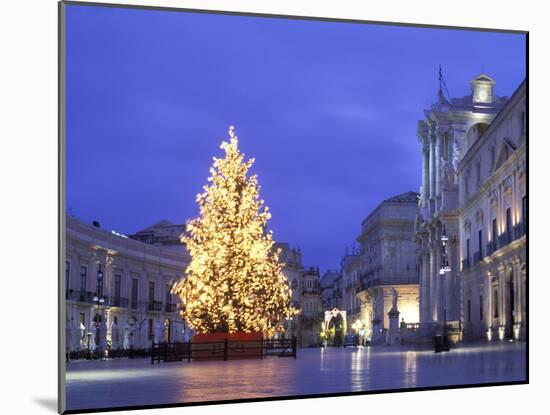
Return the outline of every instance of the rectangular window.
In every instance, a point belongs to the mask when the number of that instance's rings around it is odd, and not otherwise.
[[[515,313],[515,297],[514,282],[513,278],[512,278],[509,284],[510,305],[510,309],[512,314],[513,317]]]
[[[483,258],[482,251],[482,229],[478,230],[478,246],[480,258]]]
[[[497,243],[497,222],[496,218],[492,220],[492,239],[493,249],[496,249]]]
[[[84,313],[80,313],[79,316],[79,323],[83,326],[85,327],[86,326],[85,319],[85,315]]]
[[[523,196],[522,201],[522,221],[524,229],[524,232],[526,232],[527,220],[527,196]]]
[[[153,321],[154,320],[150,319],[148,321],[148,336],[149,340],[153,339]]]
[[[526,135],[526,113],[524,112],[522,112],[520,116],[520,135]]]
[[[103,270],[102,272],[100,267],[98,270],[97,276],[96,287],[96,293],[99,299],[103,297]]]
[[[506,239],[509,244],[510,240],[511,242],[512,228],[511,209],[507,207],[506,212]]]
[[[66,261],[65,266],[65,275],[66,285],[65,289],[68,290],[70,287],[70,262],[68,261]]]
[[[166,284],[165,289],[165,300],[166,304],[170,304],[172,303],[171,286],[170,284]]]
[[[87,267],[85,266],[81,266],[80,273],[80,290],[82,293],[86,292],[86,285],[87,271]]]
[[[495,289],[493,293],[493,297],[494,313],[494,318],[499,318],[499,307],[498,294],[498,290]]]
[[[138,297],[138,279],[133,277],[132,281],[131,292],[131,308],[133,309],[137,309]]]
[[[312,288],[312,280],[308,279],[307,282],[307,288],[310,289]]]
[[[470,322],[471,322],[471,302],[469,299],[467,302],[467,321]]]
[[[115,277],[114,296],[115,304],[118,305],[120,304],[121,290],[121,276],[120,274],[116,274]]]
[[[470,240],[469,237],[466,241],[466,257],[468,263],[470,260]]]
[[[148,294],[148,298],[149,302],[150,302],[154,301],[155,297],[155,284],[153,281],[149,281]]]
[[[480,295],[479,300],[479,319],[482,320],[483,320],[484,316],[483,313],[483,295]]]

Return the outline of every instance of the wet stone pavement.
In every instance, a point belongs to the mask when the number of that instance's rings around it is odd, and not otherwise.
[[[84,409],[126,406],[184,403],[190,402],[349,392],[503,382],[524,381],[526,369],[526,343],[496,343],[461,346],[446,353],[435,354],[431,349],[418,350],[402,347],[377,347],[310,349],[299,349],[297,359],[272,357],[261,360],[250,360],[183,362],[170,362],[151,365],[150,359],[117,359],[102,361],[77,361],[68,363],[66,376],[67,398],[67,409]]]

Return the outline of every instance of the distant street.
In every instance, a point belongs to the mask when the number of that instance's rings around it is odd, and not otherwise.
[[[77,409],[193,402],[328,393],[350,392],[437,386],[518,381],[525,380],[526,361],[526,344],[506,342],[465,346],[447,353],[434,354],[432,350],[415,350],[397,347],[298,349],[298,359],[270,357],[263,360],[248,360],[197,362],[174,362],[151,365],[149,359],[123,359],[104,361],[78,361],[69,363],[67,369],[67,409]]]

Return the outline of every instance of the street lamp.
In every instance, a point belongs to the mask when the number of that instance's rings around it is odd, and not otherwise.
[[[96,327],[96,336],[97,342],[96,346],[98,350],[98,355],[101,356],[101,347],[100,330],[100,326],[102,319],[99,313],[102,305],[104,304],[105,300],[103,297],[103,272],[101,269],[101,264],[98,265],[97,282],[97,291],[94,296],[92,300],[96,306],[96,314],[94,320]]]
[[[443,231],[441,236],[442,248],[442,265],[439,271],[439,273],[442,277],[444,284],[446,281],[445,275],[451,271],[451,268],[448,261],[447,256],[447,243],[449,239],[446,233],[445,225],[443,227]],[[446,314],[446,296],[445,283],[443,286],[443,295],[444,299],[443,304],[443,329],[442,350],[447,351],[449,350],[447,340]]]

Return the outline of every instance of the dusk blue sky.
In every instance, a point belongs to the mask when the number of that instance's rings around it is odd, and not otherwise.
[[[259,175],[262,196],[274,215],[269,224],[276,240],[301,247],[305,264],[319,266],[322,272],[328,268],[339,268],[341,257],[360,232],[360,223],[383,199],[411,190],[417,191],[421,183],[421,150],[416,134],[416,123],[435,99],[438,87],[438,64],[442,64],[448,90],[454,98],[470,94],[469,80],[484,70],[496,80],[496,94],[510,96],[525,77],[525,35],[513,34],[205,14],[67,5],[67,170],[66,177],[67,209],[84,221],[98,220],[104,228],[130,234],[163,219],[182,224],[199,213],[195,198],[205,184],[213,156],[222,156],[219,146],[231,124],[235,126],[243,153],[257,160],[252,170]]]

